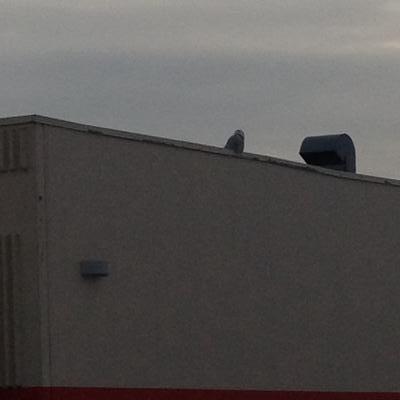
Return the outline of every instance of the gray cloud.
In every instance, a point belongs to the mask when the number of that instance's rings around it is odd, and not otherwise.
[[[129,52],[154,53],[164,52],[197,54],[201,52],[221,54],[244,52],[256,54],[271,51],[323,54],[383,51],[398,41],[398,19],[400,11],[392,1],[345,0],[305,0],[301,2],[296,0],[242,1],[235,0],[169,1],[111,1],[87,0],[63,2],[59,1],[46,1],[26,2],[20,0],[2,7],[0,22],[1,32],[0,43],[10,51],[30,51],[39,52],[63,49],[81,51],[86,49]]]
[[[0,107],[2,115],[36,113],[123,129],[223,146],[227,136],[236,128],[243,128],[247,134],[247,151],[272,155],[298,160],[297,152],[302,138],[307,135],[345,131],[353,135],[359,154],[359,170],[365,173],[398,177],[400,144],[398,137],[400,129],[399,105],[400,35],[397,21],[400,9],[395,1],[341,0],[307,0],[300,2],[293,0],[245,1],[168,1],[76,0],[65,2],[52,0],[31,2],[21,0],[17,2],[1,2],[0,29]]]

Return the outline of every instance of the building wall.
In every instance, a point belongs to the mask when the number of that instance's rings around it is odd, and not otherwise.
[[[45,127],[48,146],[46,165],[48,173],[46,185],[51,385],[60,386],[230,388],[304,390],[400,390],[400,340],[399,251],[400,187],[328,176],[311,171],[240,158],[77,132],[55,127]],[[84,280],[79,273],[79,262],[90,257],[110,262],[110,276],[96,280]]]
[[[33,385],[38,385],[42,383],[41,331],[40,324],[39,299],[38,249],[37,210],[37,186],[35,156],[36,140],[33,125],[0,127],[0,317],[0,386]]]

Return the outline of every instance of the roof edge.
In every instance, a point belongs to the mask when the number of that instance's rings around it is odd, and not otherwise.
[[[164,145],[196,151],[200,151],[224,156],[267,163],[291,168],[338,178],[392,186],[400,187],[400,180],[348,172],[333,170],[269,156],[251,153],[234,154],[223,148],[219,147],[172,139],[125,131],[117,130],[63,120],[35,114],[0,118],[0,126],[15,125],[34,123],[64,128],[86,133],[101,135],[129,140],[144,142],[160,145]]]

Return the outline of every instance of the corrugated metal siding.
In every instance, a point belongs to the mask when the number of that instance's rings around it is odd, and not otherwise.
[[[17,385],[17,360],[15,310],[15,290],[16,286],[15,282],[17,269],[20,263],[21,257],[20,234],[9,234],[7,235],[0,235],[0,286],[1,290],[0,303],[1,316],[0,327],[0,385],[5,386],[13,386]]]
[[[25,128],[18,129],[4,129],[0,130],[0,172],[5,172],[19,170],[24,170],[28,169],[28,143],[29,139],[27,129]]]

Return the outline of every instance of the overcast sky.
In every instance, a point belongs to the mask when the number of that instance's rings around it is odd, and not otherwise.
[[[220,146],[235,129],[240,128],[246,132],[246,151],[299,161],[298,151],[303,137],[310,135],[347,132],[355,141],[359,173],[400,178],[400,1],[372,0],[179,0],[0,0],[0,117],[35,113],[73,121]]]

